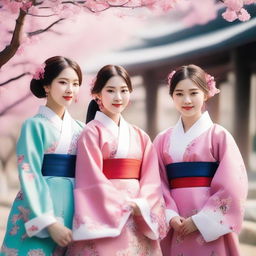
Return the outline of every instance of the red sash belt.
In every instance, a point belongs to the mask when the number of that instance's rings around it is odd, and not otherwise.
[[[141,160],[136,159],[118,158],[114,159],[107,159],[103,160],[103,172],[108,179],[140,179],[140,174]]]
[[[170,186],[172,189],[177,188],[194,187],[209,187],[211,183],[212,179],[212,177],[184,177],[180,178],[170,179],[169,182]]]

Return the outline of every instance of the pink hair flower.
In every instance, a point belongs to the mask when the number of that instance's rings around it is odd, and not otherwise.
[[[206,79],[207,84],[209,91],[208,96],[211,97],[215,96],[214,95],[219,93],[221,91],[217,88],[216,87],[216,82],[213,76],[212,76],[208,74],[207,73],[205,77]]]
[[[39,80],[44,78],[45,66],[46,66],[44,62],[43,64],[40,65],[36,70],[33,76],[33,79]]]
[[[90,88],[92,89],[93,88],[96,81],[96,77],[97,76],[93,77],[89,84]]]
[[[168,83],[170,86],[171,81],[173,77],[176,72],[174,69],[173,71],[169,73],[168,78]]]

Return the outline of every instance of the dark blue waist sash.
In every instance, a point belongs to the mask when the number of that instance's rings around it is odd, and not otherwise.
[[[75,177],[75,175],[76,155],[60,154],[45,154],[44,157],[42,167],[42,175],[45,176],[50,176],[69,177]]]
[[[216,162],[179,162],[177,163],[172,163],[167,165],[166,167],[167,175],[169,180],[171,179],[187,177],[213,177],[220,163]]]

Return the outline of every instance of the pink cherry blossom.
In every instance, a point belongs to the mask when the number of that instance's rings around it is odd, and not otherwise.
[[[241,21],[245,21],[249,20],[251,16],[250,15],[244,8],[242,8],[239,13],[238,15],[238,19]]]
[[[237,13],[235,11],[228,9],[226,9],[226,10],[222,15],[223,18],[229,22],[232,22],[238,18]]]

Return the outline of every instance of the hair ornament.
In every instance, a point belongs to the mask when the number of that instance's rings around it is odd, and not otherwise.
[[[209,74],[206,73],[205,77],[209,91],[208,95],[209,97],[213,97],[214,95],[219,93],[221,91],[217,88],[216,87],[216,82],[214,78],[214,77]]]
[[[168,84],[169,86],[173,77],[176,72],[174,69],[172,72],[170,72],[167,78],[168,80]]]
[[[33,76],[33,79],[38,80],[43,79],[44,77],[45,68],[46,64],[44,63],[39,66],[37,68]]]

